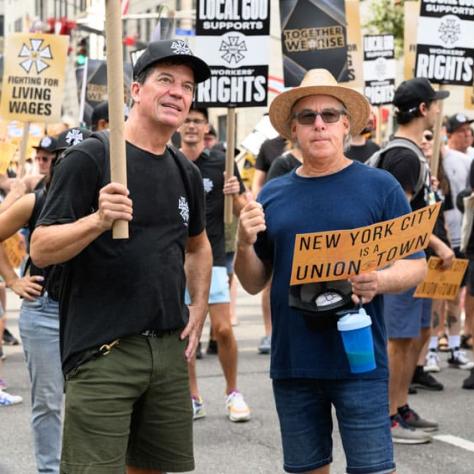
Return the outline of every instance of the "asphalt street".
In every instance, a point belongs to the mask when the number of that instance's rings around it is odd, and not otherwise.
[[[278,424],[268,372],[269,366],[269,357],[257,353],[258,342],[263,333],[259,297],[252,297],[239,289],[238,306],[239,324],[235,329],[239,345],[239,387],[252,409],[252,419],[249,423],[235,424],[227,420],[225,410],[224,381],[216,355],[208,355],[198,362],[199,385],[206,405],[207,416],[195,422],[195,436],[196,474],[265,474],[282,473],[282,454]],[[474,470],[474,392],[461,389],[462,380],[467,376],[467,372],[447,368],[445,355],[443,357],[443,368],[438,378],[445,386],[445,391],[435,393],[422,391],[411,397],[410,403],[422,416],[438,421],[441,427],[433,443],[419,446],[395,446],[397,474],[472,474]],[[0,408],[0,474],[35,474],[35,468],[31,433],[29,425],[30,408],[29,395],[30,386],[21,346],[5,346],[7,358],[3,367],[3,377],[7,379],[11,393],[23,396],[24,403],[10,407]],[[331,472],[338,474],[345,474],[345,462],[336,422],[334,436],[334,461]],[[18,320],[19,300],[9,292],[8,299],[8,328],[18,336]],[[204,347],[208,336],[207,326],[203,336]]]

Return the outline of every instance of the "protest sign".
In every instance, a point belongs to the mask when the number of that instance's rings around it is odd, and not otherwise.
[[[10,164],[14,157],[17,147],[13,144],[4,142],[0,142],[0,174],[5,174]]]
[[[323,68],[329,70],[338,82],[349,80],[347,63],[348,51],[346,35],[346,21],[344,0],[280,0],[281,35],[285,87],[291,87],[298,86],[308,70],[315,68]]]
[[[404,80],[412,79],[414,75],[416,55],[416,35],[419,12],[420,12],[420,1],[405,1],[404,4]]]
[[[362,40],[360,20],[360,4],[359,0],[345,0],[345,6],[347,29],[347,81],[344,85],[348,87],[363,89],[363,55]]]
[[[440,209],[440,202],[405,215],[398,218],[355,229],[302,234],[296,234],[295,239],[290,285],[326,281],[343,280],[360,273],[371,271],[382,268],[427,247],[432,230]]]
[[[83,121],[90,126],[93,109],[101,102],[108,100],[107,77],[107,62],[103,60],[88,59],[86,64],[76,69],[76,75],[78,87],[78,95],[80,102],[84,104]],[[130,63],[124,63],[124,96],[123,100],[124,104],[129,102],[130,96],[130,86],[132,79],[132,67]],[[83,77],[85,73],[87,80],[85,87],[84,103],[82,102],[81,93],[83,84]]]
[[[468,259],[454,259],[449,269],[441,269],[442,260],[438,257],[431,256],[428,262],[428,272],[425,278],[417,287],[414,296],[419,298],[442,299],[454,300],[458,295],[463,277],[468,265]]]
[[[423,77],[429,79],[432,83],[470,86],[473,82],[474,48],[474,2],[463,0],[421,0],[420,7],[420,15],[418,20],[415,77]]]
[[[3,84],[0,108],[0,114],[3,118],[25,122],[60,122],[64,88],[66,59],[69,37],[65,36],[33,33],[16,33],[6,37]]]
[[[13,268],[18,268],[21,264],[26,255],[26,249],[24,241],[22,237],[17,233],[2,242],[3,247],[7,258]]]
[[[194,53],[209,64],[211,71],[211,78],[197,86],[196,101],[202,107],[254,107],[267,105],[268,67],[270,56],[270,0],[250,0],[244,1],[228,0],[220,2],[213,0],[198,0],[196,10],[196,36],[190,40]],[[176,40],[176,48],[187,46],[183,40]]]
[[[368,35],[364,36],[364,77],[365,81],[364,94],[372,105],[380,105],[392,103],[394,95],[395,87],[396,66],[395,59],[394,36],[390,34],[382,35]]]

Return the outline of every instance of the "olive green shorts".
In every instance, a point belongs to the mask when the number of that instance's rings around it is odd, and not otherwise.
[[[66,400],[61,469],[61,474],[124,474],[126,465],[144,469],[153,469],[168,472],[184,472],[194,470],[192,420],[192,405],[189,389],[188,370],[184,355],[186,342],[179,339],[180,331],[158,337],[134,336],[123,338],[108,354],[89,361],[70,372],[66,378]]]

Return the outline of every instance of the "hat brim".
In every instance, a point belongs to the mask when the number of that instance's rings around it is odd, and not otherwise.
[[[176,60],[177,58],[184,59],[188,66],[193,70],[195,82],[198,83],[204,82],[206,80],[211,76],[211,72],[209,67],[206,62],[194,55],[183,54],[175,55],[177,54],[172,54],[167,56],[161,57],[158,59],[151,59],[145,63],[139,65],[140,58],[137,62],[136,66],[138,66],[134,72],[134,78],[138,75],[144,70],[150,66],[158,64],[163,62]]]
[[[316,86],[298,87],[282,93],[275,98],[271,104],[269,114],[270,120],[274,128],[284,137],[291,140],[292,139],[291,126],[291,111],[296,102],[302,98],[314,95],[326,95],[331,96],[343,103],[348,113],[351,126],[351,135],[356,135],[360,133],[367,124],[370,114],[370,105],[366,98],[358,92],[352,89],[339,85],[337,86]]]
[[[437,90],[439,91],[435,91],[434,100],[441,100],[446,98],[449,97],[450,93],[450,91],[444,90]]]

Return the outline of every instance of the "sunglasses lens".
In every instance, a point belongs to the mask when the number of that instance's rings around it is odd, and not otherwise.
[[[314,122],[316,118],[316,113],[311,111],[304,111],[304,112],[299,113],[297,118],[299,123],[303,125],[312,125]]]
[[[321,112],[321,116],[322,118],[325,123],[334,123],[338,121],[340,117],[340,112],[336,110],[326,109]]]
[[[433,139],[433,135],[431,134],[427,134],[425,135],[424,136],[425,140],[430,141]]]

